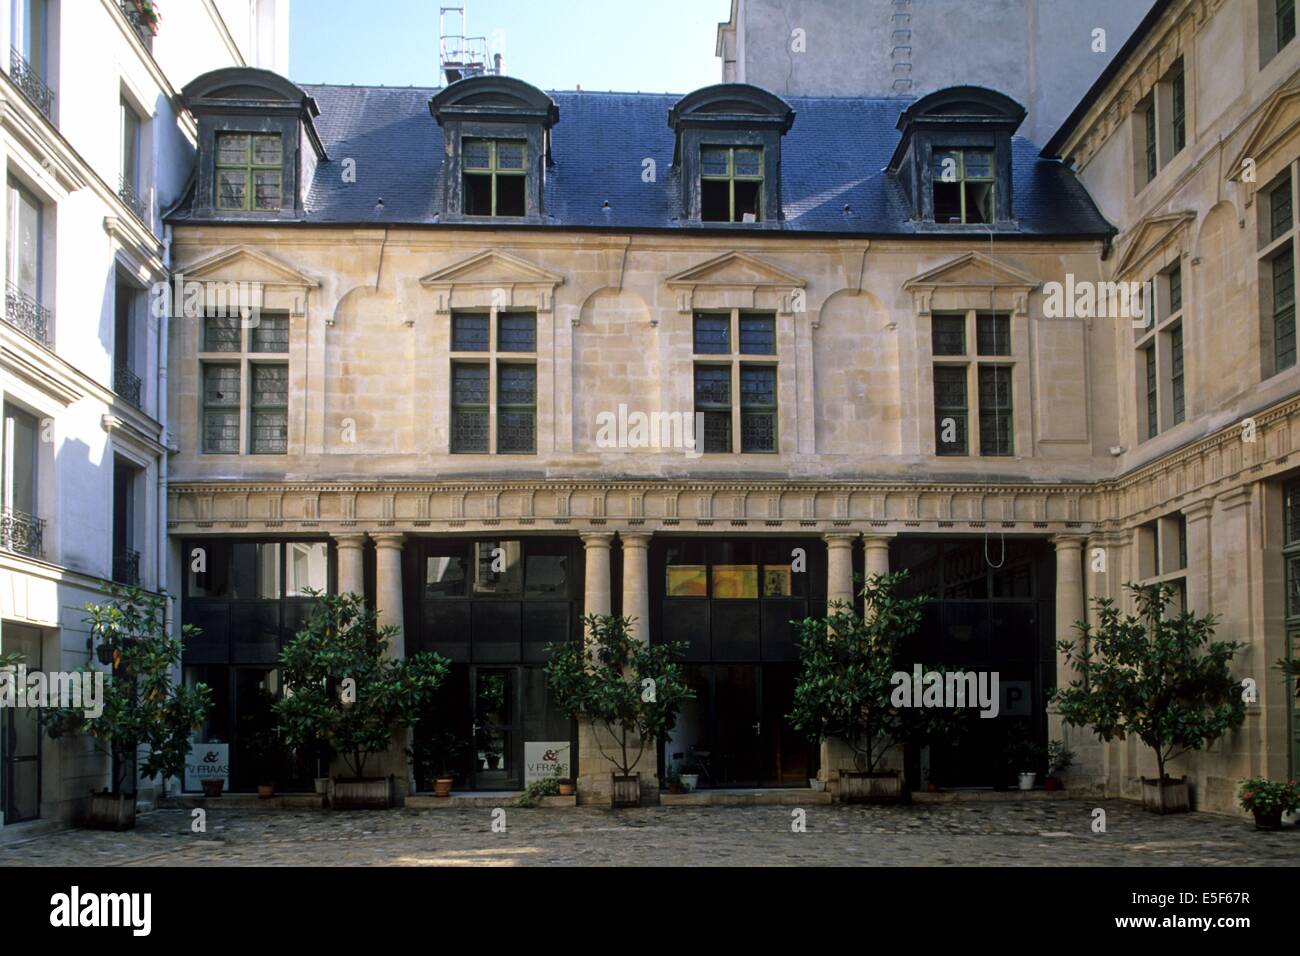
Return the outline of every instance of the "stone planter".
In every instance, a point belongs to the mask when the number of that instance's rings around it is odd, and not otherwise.
[[[89,810],[85,823],[86,828],[120,831],[133,829],[136,823],[136,802],[134,794],[122,794],[116,795],[106,792],[92,793]]]
[[[838,801],[844,803],[896,803],[905,802],[907,797],[902,774],[897,771],[874,772],[858,771],[841,771],[839,777]]]
[[[611,773],[612,782],[611,803],[613,808],[634,807],[640,806],[641,800],[639,773],[624,775]]]
[[[390,776],[383,778],[337,778],[332,781],[330,797],[330,805],[332,809],[341,810],[391,809],[395,803],[395,793],[394,778]]]
[[[1185,777],[1177,780],[1166,777],[1162,782],[1154,779],[1142,778],[1142,795],[1144,808],[1151,812],[1164,814],[1190,812],[1189,790]]]
[[[1279,808],[1272,810],[1253,810],[1255,830],[1274,831],[1282,829],[1282,812]]]

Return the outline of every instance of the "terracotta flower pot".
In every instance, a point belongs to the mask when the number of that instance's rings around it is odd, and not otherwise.
[[[572,782],[564,781],[559,784],[559,796],[573,796],[575,793],[575,786]]]
[[[435,797],[446,798],[450,796],[454,782],[454,778],[450,776],[440,776],[436,778],[434,791]]]
[[[259,799],[265,799],[272,798],[275,794],[274,784],[257,784],[257,791]]]

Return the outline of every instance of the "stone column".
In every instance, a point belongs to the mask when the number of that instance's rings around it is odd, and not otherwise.
[[[854,597],[854,587],[852,574],[853,560],[853,544],[858,535],[850,533],[828,533],[823,536],[828,548],[827,573],[827,603],[842,602],[852,605]]]
[[[823,536],[828,548],[827,561],[827,595],[828,605],[838,601],[846,603],[852,608],[854,599],[853,566],[853,545],[858,536],[852,533],[828,533]],[[828,781],[828,791],[837,792],[839,773],[845,770],[853,770],[855,766],[851,748],[840,740],[829,739],[822,742],[820,749],[820,764],[819,777]],[[834,612],[828,608],[828,615]]]
[[[634,533],[620,532],[619,536],[622,544],[623,561],[622,576],[622,615],[633,618],[632,634],[642,641],[649,641],[649,617],[648,548],[651,535],[647,533]]]
[[[864,537],[865,553],[865,575],[868,580],[872,577],[889,573],[890,567],[889,547],[894,534],[868,534]]]
[[[611,774],[613,766],[600,750],[595,729],[589,721],[578,720],[577,787],[578,801],[583,804],[609,804],[612,790]],[[584,545],[585,575],[583,615],[608,615],[611,611],[611,580],[610,561],[613,532],[588,532],[580,535]],[[585,631],[583,639],[590,640],[590,634]]]
[[[1056,640],[1075,639],[1078,633],[1074,626],[1076,622],[1086,618],[1086,605],[1083,572],[1083,546],[1086,539],[1081,535],[1059,535],[1051,538],[1055,547],[1056,565],[1054,633]],[[1060,739],[1077,752],[1081,763],[1088,762],[1097,739],[1082,728],[1066,727],[1054,707],[1048,707],[1049,739]],[[1056,684],[1058,688],[1066,687],[1076,676],[1075,668],[1067,662],[1062,651],[1056,651]]]
[[[403,624],[402,554],[404,534],[387,532],[371,534],[376,544],[376,599],[375,603],[379,625],[395,625],[399,630],[388,646],[389,657],[405,658]]]
[[[337,590],[339,594],[352,593],[364,598],[364,585],[363,556],[366,537],[363,533],[334,534],[337,556]]]
[[[1186,572],[1187,610],[1203,615],[1209,613],[1213,608],[1210,590],[1213,577],[1213,558],[1211,548],[1211,521],[1214,505],[1213,499],[1205,499],[1185,507],[1182,512],[1185,521],[1187,564]]]

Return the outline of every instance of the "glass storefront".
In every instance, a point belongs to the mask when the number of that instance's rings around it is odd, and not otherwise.
[[[311,791],[313,778],[322,772],[315,754],[292,754],[268,762],[258,748],[259,734],[275,727],[271,706],[282,692],[277,665],[280,649],[304,625],[311,605],[310,590],[328,591],[331,587],[331,555],[329,543],[321,540],[261,540],[195,539],[184,542],[183,559],[187,567],[182,598],[182,621],[202,629],[198,636],[186,642],[183,661],[186,684],[202,682],[212,688],[213,709],[194,742],[227,745],[230,770],[227,788],[230,792],[251,792],[269,776],[282,792]],[[199,791],[198,781],[185,780],[186,791]]]
[[[685,675],[697,696],[683,706],[676,727],[660,753],[660,773],[671,767],[699,769],[701,786],[803,786],[817,771],[817,747],[790,728],[785,716],[791,709],[797,666],[797,630],[791,622],[826,613],[826,547],[821,541],[796,539],[654,539],[651,548],[651,640],[686,642]]]
[[[407,541],[407,652],[434,651],[452,661],[451,673],[416,730],[417,746],[449,734],[457,742],[448,761],[460,790],[521,790],[538,771],[530,754],[553,750],[569,761],[569,775],[576,774],[573,724],[549,702],[544,672],[547,642],[581,639],[582,550],[578,539],[541,537],[485,540],[424,538]],[[433,782],[419,770],[416,788],[431,791]]]

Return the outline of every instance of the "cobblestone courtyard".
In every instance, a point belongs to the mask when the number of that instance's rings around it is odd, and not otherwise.
[[[1203,814],[1157,817],[1128,802],[1055,801],[1038,803],[947,803],[896,808],[835,806],[807,807],[807,832],[792,832],[792,807],[645,808],[618,812],[589,808],[558,810],[506,809],[506,832],[493,832],[491,809],[346,813],[214,809],[207,814],[207,833],[192,833],[190,811],[162,810],[142,815],[136,831],[124,834],[71,830],[0,846],[0,866],[83,866],[398,865],[402,866],[655,865],[1040,865],[1063,866],[1300,865],[1300,831],[1292,827],[1279,833],[1256,832],[1248,821]],[[1106,833],[1092,833],[1092,811],[1098,805],[1106,810]]]

